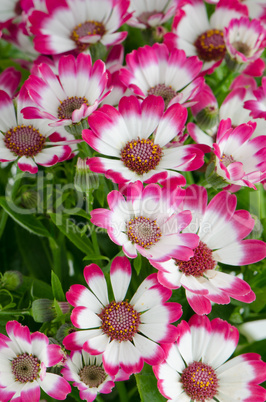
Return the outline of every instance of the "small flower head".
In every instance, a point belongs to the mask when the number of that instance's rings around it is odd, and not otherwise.
[[[95,368],[98,387],[105,382],[105,373],[115,376],[121,368],[128,375],[141,371],[144,361],[149,364],[154,364],[155,361],[162,361],[163,357],[162,350],[158,343],[170,342],[175,336],[175,331],[170,323],[180,318],[181,314],[181,306],[177,303],[166,303],[172,292],[159,285],[155,274],[150,275],[141,283],[134,296],[129,300],[125,299],[131,277],[131,268],[127,257],[116,257],[112,262],[110,274],[114,300],[109,302],[107,285],[102,271],[97,265],[93,264],[84,268],[84,275],[89,288],[79,285],[73,285],[66,295],[67,299],[74,307],[71,317],[73,325],[81,330],[70,334],[63,341],[65,347],[71,350],[77,350],[82,348],[87,352],[94,355],[102,355],[103,369]],[[85,369],[82,373],[83,382],[85,378],[89,381],[88,376],[90,369]]]
[[[266,397],[266,392],[264,388],[257,385],[266,380],[266,365],[258,354],[252,353],[244,354],[227,361],[236,348],[239,337],[237,329],[219,318],[210,321],[207,316],[200,316],[194,315],[188,322],[182,321],[178,326],[178,336],[175,343],[163,345],[166,357],[164,362],[153,368],[158,384],[159,391],[171,402],[177,402],[181,400],[187,402],[209,401],[214,400],[264,401]]]
[[[65,399],[67,394],[72,390],[67,381],[58,375],[46,372],[46,368],[58,364],[62,359],[62,351],[59,345],[53,344],[49,345],[49,340],[45,335],[39,332],[35,332],[31,334],[28,327],[22,325],[16,321],[9,321],[6,326],[7,336],[1,334],[0,341],[0,357],[1,361],[0,372],[0,400],[4,402],[12,401],[14,396],[16,401],[32,400],[37,401],[40,399],[40,387],[51,397],[60,400]]]

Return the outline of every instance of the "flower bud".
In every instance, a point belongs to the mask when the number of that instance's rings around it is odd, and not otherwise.
[[[99,187],[99,181],[98,174],[90,171],[89,167],[86,163],[87,161],[87,157],[86,159],[78,158],[77,163],[76,169],[76,173],[74,179],[74,185],[77,191],[83,192],[87,193],[96,189]]]
[[[33,301],[32,306],[32,313],[33,319],[37,322],[43,323],[44,322],[49,322],[56,318],[57,315],[56,312],[54,301],[49,299],[38,299]],[[57,302],[57,303],[61,310],[63,314],[70,312],[70,306],[68,302]]]
[[[0,283],[0,287],[4,288],[11,291],[16,289],[22,284],[23,280],[22,274],[18,271],[7,271],[1,276]]]

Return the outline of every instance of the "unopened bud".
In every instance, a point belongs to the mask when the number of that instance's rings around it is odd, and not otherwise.
[[[67,126],[64,126],[65,130],[75,136],[75,138],[80,139],[81,139],[82,133],[83,130],[89,128],[87,118],[80,121],[81,122],[71,124]]]
[[[219,119],[219,113],[218,108],[217,108],[213,105],[210,106],[207,106],[199,112],[196,116],[197,123],[199,127],[203,130],[208,130],[218,125]]]
[[[16,289],[22,284],[23,280],[22,274],[18,271],[6,271],[2,276],[1,274],[0,283],[0,287],[4,288],[11,291]]]
[[[76,169],[76,173],[74,179],[74,185],[77,191],[87,193],[96,189],[99,187],[99,179],[98,174],[90,171],[89,167],[86,162],[87,162],[87,157],[86,159],[78,158],[77,163]]]
[[[32,313],[33,319],[37,322],[43,323],[44,322],[49,322],[56,318],[57,314],[55,308],[54,301],[49,299],[38,299],[33,301],[32,306]],[[58,305],[63,314],[70,312],[70,306],[68,302],[57,302]]]

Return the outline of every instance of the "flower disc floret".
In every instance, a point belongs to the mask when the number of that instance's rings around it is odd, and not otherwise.
[[[20,382],[21,383],[31,382],[35,380],[39,377],[40,367],[40,362],[37,357],[34,357],[33,355],[26,353],[22,353],[24,354],[19,355],[11,361],[12,372],[15,378],[15,380]]]
[[[110,340],[116,339],[114,340],[123,341],[132,340],[134,335],[137,333],[140,322],[140,313],[136,312],[134,308],[127,301],[117,302],[113,301],[105,307],[99,315],[102,321],[102,325],[101,327],[104,333],[112,339]]]
[[[155,220],[141,216],[133,218],[127,224],[128,231],[127,232],[129,240],[145,248],[149,247],[156,243],[160,238],[162,234],[160,229]]]
[[[154,144],[152,140],[146,139],[136,139],[138,140],[133,140],[127,143],[125,147],[121,151],[121,160],[128,169],[135,172],[140,175],[147,173],[155,168],[159,163],[163,154],[162,149],[158,144]]]
[[[176,264],[180,270],[186,275],[199,276],[203,276],[205,271],[208,270],[215,269],[216,263],[212,255],[212,250],[209,249],[206,244],[200,241],[198,247],[194,249],[194,255],[189,261],[185,261],[175,260]]]
[[[164,84],[159,84],[150,88],[147,92],[148,95],[152,95],[161,96],[163,99],[165,103],[165,108],[167,108],[170,102],[176,95],[176,91],[170,86],[168,86]]]
[[[5,144],[8,149],[14,153],[19,156],[27,156],[31,157],[36,155],[41,152],[44,147],[45,142],[47,138],[41,134],[37,129],[32,126],[21,125],[16,127],[12,128],[6,132],[4,140]]]
[[[76,44],[79,51],[82,52],[86,50],[89,46],[89,44],[87,43],[82,43],[79,39],[85,36],[95,35],[99,35],[102,37],[105,33],[106,31],[104,25],[100,22],[98,22],[93,20],[89,20],[85,22],[78,24],[73,30],[70,36],[70,37]]]
[[[197,50],[198,57],[204,61],[217,61],[223,58],[225,54],[226,49],[225,47],[223,31],[216,29],[210,29],[199,36],[196,40],[194,44]]]
[[[82,104],[86,104],[86,106],[89,106],[88,100],[84,97],[80,97],[74,96],[76,97],[67,97],[64,101],[60,101],[60,105],[58,108],[58,118],[63,119],[70,119],[72,118],[72,114],[75,110],[81,108]]]
[[[186,393],[192,400],[197,401],[204,401],[208,399],[212,399],[217,393],[218,387],[218,381],[217,376],[215,372],[212,367],[204,363],[195,361],[185,368],[181,376],[181,382]]]
[[[89,386],[89,388],[98,387],[104,382],[107,376],[106,372],[105,371],[101,366],[93,365],[86,365],[80,370],[79,375],[80,378],[82,382]]]

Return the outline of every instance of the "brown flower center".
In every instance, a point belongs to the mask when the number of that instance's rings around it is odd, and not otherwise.
[[[86,50],[90,45],[90,43],[83,43],[79,40],[86,36],[94,35],[98,35],[102,36],[104,35],[106,31],[104,25],[100,22],[95,21],[91,20],[88,20],[87,22],[81,23],[74,28],[70,37],[76,44],[79,51],[82,52]]]
[[[39,130],[35,129],[33,126],[29,125],[29,126],[22,125],[10,129],[5,135],[4,141],[7,148],[14,153],[19,156],[27,156],[31,157],[36,155],[41,152],[44,146],[46,139],[46,137],[40,134]]]
[[[89,386],[89,388],[98,387],[104,382],[107,376],[107,375],[103,368],[99,366],[95,365],[87,365],[82,368],[79,373],[80,378],[82,382]]]
[[[199,36],[196,40],[194,44],[197,50],[198,57],[204,61],[217,61],[223,58],[226,51],[223,34],[223,31],[216,29],[212,29],[205,32]]]
[[[19,355],[15,358],[12,360],[11,365],[12,372],[14,376],[16,381],[18,381],[22,383],[31,382],[37,379],[39,375],[40,367],[40,362],[37,358],[32,355],[27,354],[29,353],[25,353],[20,355]]]
[[[217,394],[218,386],[218,381],[217,376],[213,368],[201,362],[192,362],[189,366],[185,368],[181,376],[181,382],[186,393],[193,401],[204,402],[211,399]]]
[[[176,92],[170,87],[172,86],[167,86],[164,84],[159,84],[151,88],[147,91],[148,95],[154,94],[152,95],[161,96],[164,100],[165,104],[165,108],[167,108],[170,101],[176,96]]]
[[[162,155],[162,150],[159,145],[155,144],[151,140],[147,139],[136,139],[138,140],[133,140],[127,143],[125,147],[121,151],[121,159],[125,166],[130,170],[135,172],[140,175],[147,173],[155,168],[159,163],[161,159]]]
[[[129,240],[143,247],[144,248],[148,248],[154,244],[160,239],[161,235],[161,231],[155,220],[153,221],[146,217],[140,216],[141,217],[136,217],[130,220],[127,224],[127,233]]]
[[[140,323],[140,313],[136,312],[133,307],[126,301],[118,302],[112,301],[109,305],[105,307],[99,315],[102,321],[102,327],[103,332],[113,340],[114,339],[120,341],[132,340],[136,332],[137,334],[138,327]]]
[[[216,263],[212,256],[212,250],[209,249],[206,244],[200,241],[198,247],[194,249],[194,256],[188,261],[183,261],[175,259],[175,262],[181,272],[182,271],[185,275],[202,276],[206,270],[210,270],[215,268]]]
[[[60,101],[60,105],[58,108],[58,118],[61,119],[70,119],[72,118],[72,114],[75,110],[80,108],[84,102],[88,107],[89,105],[88,100],[84,97],[78,97],[74,96],[76,97],[69,97],[63,101]]]

